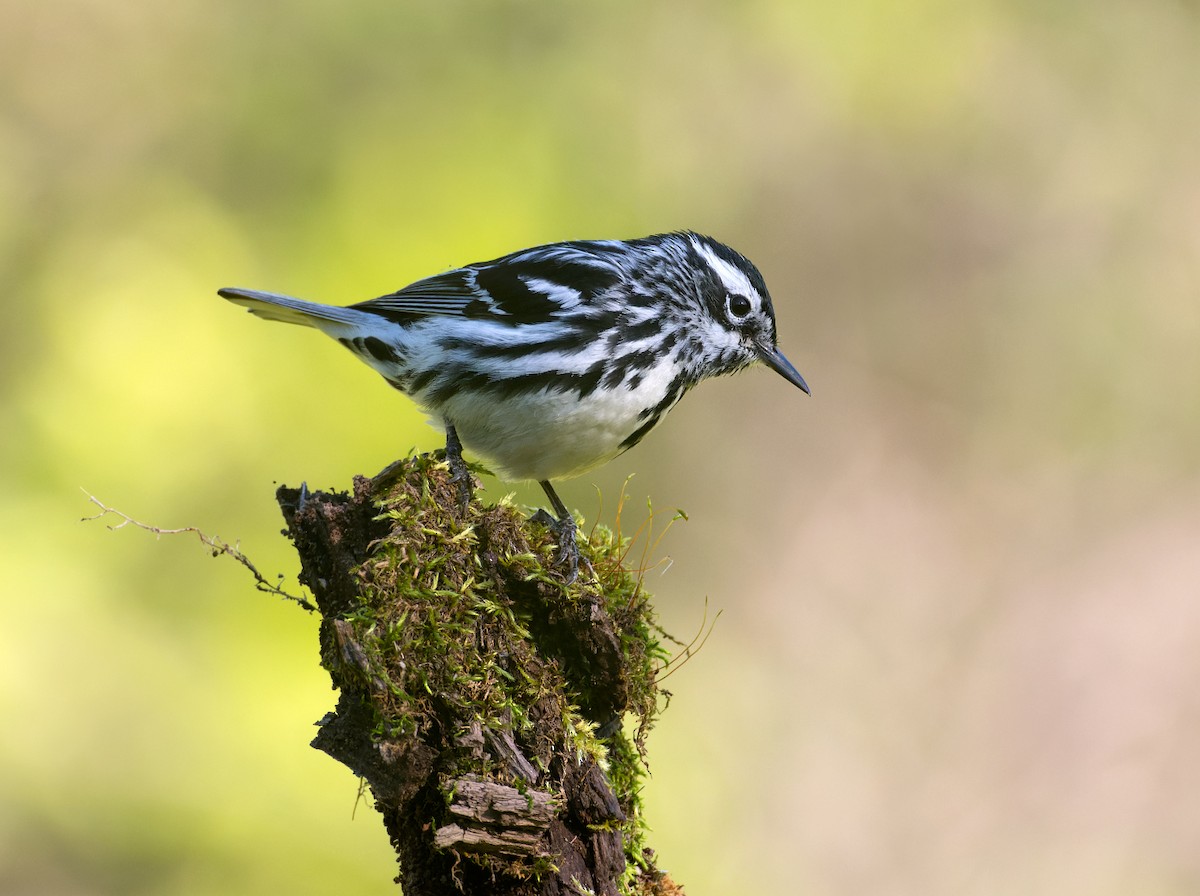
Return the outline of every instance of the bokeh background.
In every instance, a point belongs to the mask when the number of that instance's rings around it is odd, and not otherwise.
[[[312,332],[259,322],[217,299],[218,286],[252,285],[345,304],[451,267],[554,239],[640,235],[684,227],[712,233],[756,259],[775,295],[783,347],[814,388],[811,400],[764,370],[704,385],[634,452],[561,490],[586,516],[611,522],[615,497],[631,473],[629,522],[653,506],[691,514],[668,533],[648,582],[667,628],[685,639],[723,610],[705,649],[669,681],[675,697],[651,740],[650,819],[661,862],[694,894],[1193,894],[1200,890],[1200,8],[1191,0],[819,2],[311,2],[7,0],[0,30],[0,844],[0,892],[26,894],[393,893],[391,849],[352,775],[306,745],[334,697],[317,663],[315,619],[254,589],[244,570],[195,542],[90,522],[86,491],[152,525],[198,527],[241,545],[267,574],[297,570],[272,499],[275,482],[337,488],[439,438],[412,406],[346,353]]]

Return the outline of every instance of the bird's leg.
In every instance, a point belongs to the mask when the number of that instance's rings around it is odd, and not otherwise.
[[[445,456],[451,472],[451,482],[456,485],[458,494],[460,511],[464,517],[468,507],[473,497],[473,478],[462,454],[462,445],[454,426],[447,419],[445,423],[446,431],[446,445]]]
[[[559,497],[548,480],[541,480],[540,484],[548,497],[557,517],[552,517],[543,509],[534,514],[534,520],[548,525],[558,535],[559,549],[556,563],[567,568],[567,585],[577,580],[580,557],[576,536],[576,524],[574,518]]]

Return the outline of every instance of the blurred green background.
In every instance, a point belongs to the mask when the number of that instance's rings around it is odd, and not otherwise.
[[[274,482],[336,488],[408,451],[440,444],[420,413],[354,358],[313,332],[259,322],[218,299],[217,287],[242,284],[350,304],[459,264],[562,238],[633,236],[684,227],[712,233],[755,259],[775,294],[782,346],[815,390],[811,400],[764,370],[701,386],[634,452],[561,490],[570,505],[609,521],[620,485],[632,472],[633,505],[689,511],[663,544],[673,563],[648,579],[667,627],[686,639],[718,609],[725,611],[705,649],[669,682],[675,699],[651,739],[650,819],[661,861],[691,893],[956,894],[1191,894],[1200,890],[1200,57],[1200,8],[1184,0],[1125,2],[566,2],[132,3],[113,0],[8,1],[0,30],[0,681],[0,892],[25,894],[393,893],[391,848],[351,774],[306,745],[334,697],[317,663],[315,619],[254,589],[245,571],[192,541],[78,522],[92,511],[81,488],[153,525],[198,527],[241,545],[267,574],[297,569],[273,502]]]

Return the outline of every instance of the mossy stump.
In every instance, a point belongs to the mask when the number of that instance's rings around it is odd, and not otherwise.
[[[639,792],[645,772],[644,739],[659,710],[655,676],[668,659],[640,578],[621,565],[628,544],[601,527],[579,537],[581,553],[591,568],[569,587],[552,564],[557,546],[551,533],[505,502],[485,508],[474,501],[463,514],[445,464],[426,454],[399,464],[385,489],[356,477],[352,494],[278,489],[277,497],[302,564],[301,580],[312,590],[321,615],[320,658],[340,696],[311,744],[349,767],[368,784],[397,854],[403,891],[409,896],[452,894],[665,894],[682,892],[656,866],[647,846]]]

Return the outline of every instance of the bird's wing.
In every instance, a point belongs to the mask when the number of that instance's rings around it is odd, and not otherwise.
[[[376,314],[403,324],[427,315],[449,315],[488,319],[509,324],[535,323],[553,319],[558,313],[595,304],[598,296],[623,278],[624,270],[620,263],[620,242],[593,241],[555,244],[522,251],[491,261],[471,265],[418,281],[395,292],[351,307]]]
[[[477,292],[467,269],[457,269],[418,281],[393,293],[351,306],[355,309],[374,313],[401,323],[410,322],[413,318],[431,315],[465,315],[469,306],[481,300]]]

